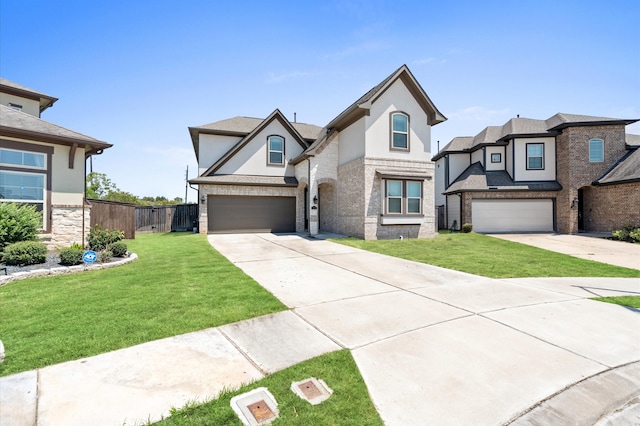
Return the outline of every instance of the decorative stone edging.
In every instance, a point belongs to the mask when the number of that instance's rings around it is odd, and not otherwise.
[[[134,253],[130,253],[128,257],[116,261],[105,263],[99,263],[88,265],[61,266],[53,268],[39,269],[28,271],[17,272],[4,276],[0,274],[0,286],[4,285],[13,281],[37,277],[59,275],[95,270],[107,269],[110,268],[123,265],[131,262],[137,260],[138,256]]]

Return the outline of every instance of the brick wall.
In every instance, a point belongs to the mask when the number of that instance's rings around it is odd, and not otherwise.
[[[616,163],[625,153],[625,125],[609,125],[607,126],[593,126],[571,127],[564,129],[561,134],[556,137],[557,145],[557,168],[558,182],[564,187],[557,195],[557,215],[558,233],[578,233],[578,210],[571,208],[572,200],[578,197],[578,189],[585,187],[589,187],[593,181],[600,177]],[[589,163],[589,140],[595,138],[604,140],[604,161],[600,163]]]
[[[337,232],[343,234],[360,238],[364,238],[364,195],[365,191],[364,180],[364,159],[361,158],[339,166],[337,168],[338,183],[337,188]]]
[[[610,232],[614,230],[619,229],[626,225],[632,225],[640,228],[640,182],[633,183],[599,186],[592,186],[588,187],[583,190],[583,220],[585,231],[598,232]]]

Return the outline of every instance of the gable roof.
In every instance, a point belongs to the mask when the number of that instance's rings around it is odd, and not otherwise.
[[[428,125],[434,125],[448,120],[435,106],[424,90],[417,81],[406,65],[403,65],[382,81],[367,92],[337,116],[325,127],[331,129],[341,130],[364,115],[371,106],[396,80],[401,79],[405,85],[415,98],[426,113],[428,118]]]
[[[593,182],[596,185],[603,185],[627,183],[636,182],[640,182],[640,149],[636,148],[628,152],[625,156],[600,178]],[[636,136],[640,139],[640,135],[631,135]]]
[[[547,128],[550,130],[561,130],[567,127],[578,126],[592,126],[597,125],[620,124],[628,125],[639,120],[636,119],[623,119],[604,117],[581,115],[562,113],[558,113],[546,120]]]
[[[88,146],[96,150],[105,149],[111,147],[112,145],[83,134],[62,127],[21,111],[17,111],[12,108],[0,104],[0,136],[20,138],[70,146],[76,144],[82,147]]]
[[[235,155],[239,151],[251,141],[260,132],[268,125],[275,120],[279,121],[290,133],[302,148],[306,149],[308,145],[305,140],[295,128],[284,116],[278,109],[276,109],[256,127],[228,151],[200,176],[208,176],[214,173]]]
[[[0,77],[0,92],[14,95],[20,97],[38,101],[40,104],[40,112],[42,112],[49,107],[51,107],[58,99],[11,81],[4,78]]]
[[[197,159],[199,156],[199,134],[212,134],[217,135],[246,137],[248,135],[269,118],[264,119],[249,117],[238,116],[231,118],[199,126],[188,128],[190,133],[195,153]],[[281,114],[284,119],[300,136],[306,142],[305,147],[316,139],[322,129],[321,127],[306,123],[290,122]]]

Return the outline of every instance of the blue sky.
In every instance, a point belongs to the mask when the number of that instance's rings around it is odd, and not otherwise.
[[[189,177],[195,177],[197,166],[187,128],[239,115],[264,118],[277,107],[292,121],[295,112],[299,121],[322,126],[401,65],[406,63],[434,103],[449,120],[432,128],[433,153],[456,136],[474,135],[489,125],[499,125],[516,116],[545,119],[558,112],[625,118],[640,118],[640,0],[580,1],[425,1],[342,0],[312,1],[140,0],[95,2],[70,0],[1,0],[0,5],[0,76],[61,99],[41,118],[115,145],[93,160],[94,171],[106,173],[119,188],[139,196],[185,197],[185,169],[189,165]],[[640,123],[627,127],[627,132],[640,134]],[[196,201],[195,192],[189,191],[189,201]]]

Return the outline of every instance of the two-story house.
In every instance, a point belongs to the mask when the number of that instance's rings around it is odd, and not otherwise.
[[[339,233],[367,239],[434,236],[435,230],[433,163],[430,159],[431,127],[445,120],[407,67],[403,65],[356,101],[323,127],[290,121],[277,109],[265,119],[236,117],[189,129],[199,168],[199,176],[189,182],[199,185],[200,209],[199,229],[201,233],[230,232],[280,232]]]
[[[515,117],[502,126],[488,126],[474,137],[456,137],[432,158],[436,163],[436,205],[445,208],[445,227],[459,229],[463,223],[472,223],[475,231],[482,232],[546,232],[575,233],[579,231],[608,232],[629,224],[640,226],[640,136],[625,134],[625,126],[639,120],[598,117],[559,113],[546,120]]]
[[[112,145],[40,119],[41,113],[54,104],[58,99],[0,77],[0,202],[11,202],[33,205],[42,215],[42,231],[45,241],[55,246],[65,246],[74,242],[82,244],[89,229],[89,206],[84,206],[85,172],[85,161],[88,156],[101,153]]]

